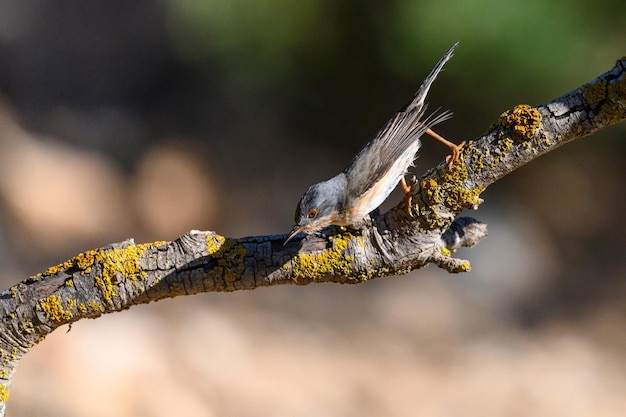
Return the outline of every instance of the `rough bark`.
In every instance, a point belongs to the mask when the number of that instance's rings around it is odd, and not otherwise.
[[[4,415],[11,379],[22,356],[51,332],[62,325],[166,298],[212,291],[231,291],[283,284],[305,285],[314,282],[358,283],[374,278],[403,274],[432,263],[451,272],[469,271],[469,262],[450,256],[459,246],[472,246],[486,236],[486,225],[468,217],[456,218],[464,208],[476,209],[482,202],[480,195],[486,187],[515,169],[551,150],[626,118],[626,57],[618,61],[614,68],[590,82],[542,106],[519,105],[501,115],[489,132],[464,146],[461,159],[449,170],[444,162],[414,182],[413,217],[409,216],[403,203],[383,214],[376,212],[366,221],[352,229],[332,228],[282,246],[286,235],[248,237],[239,239],[227,238],[212,232],[192,231],[171,242],[136,244],[131,240],[88,251],[23,281],[0,294],[0,313],[3,318],[0,341],[0,416]]]

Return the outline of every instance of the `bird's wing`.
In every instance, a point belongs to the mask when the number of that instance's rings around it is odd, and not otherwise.
[[[394,115],[369,143],[365,145],[353,159],[345,171],[348,178],[348,194],[352,196],[361,196],[379,182],[389,171],[395,162],[406,152],[407,148],[417,142],[416,152],[419,147],[419,137],[429,128],[451,117],[451,112],[434,113],[423,120],[424,113],[426,108],[425,101],[429,89],[446,62],[450,59],[458,43],[448,49],[424,81],[412,99],[404,108]]]

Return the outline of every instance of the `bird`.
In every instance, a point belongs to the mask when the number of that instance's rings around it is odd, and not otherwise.
[[[285,245],[298,234],[303,232],[308,234],[332,225],[341,226],[350,226],[359,222],[386,200],[399,182],[407,199],[407,206],[410,215],[412,186],[407,185],[404,176],[412,165],[421,146],[420,136],[426,133],[449,147],[451,152],[447,159],[449,169],[459,157],[462,144],[457,145],[445,139],[431,130],[433,126],[451,118],[452,113],[448,111],[439,112],[437,110],[425,118],[424,114],[427,106],[425,100],[431,86],[457,47],[458,41],[447,50],[423,82],[411,101],[392,117],[378,132],[371,141],[362,148],[342,172],[331,178],[313,185],[302,196],[295,210],[295,224],[284,244]]]

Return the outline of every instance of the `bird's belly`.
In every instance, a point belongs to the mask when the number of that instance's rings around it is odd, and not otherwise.
[[[351,225],[361,220],[384,202],[394,189],[413,162],[420,145],[416,140],[415,145],[410,146],[391,167],[384,176],[359,199],[344,212],[343,219],[343,225]]]

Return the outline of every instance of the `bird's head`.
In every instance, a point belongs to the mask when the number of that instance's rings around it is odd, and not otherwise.
[[[337,176],[325,181],[321,182],[309,187],[298,203],[295,214],[295,225],[285,243],[286,243],[299,233],[316,231],[335,223],[339,218],[343,203],[345,200],[345,178]]]

